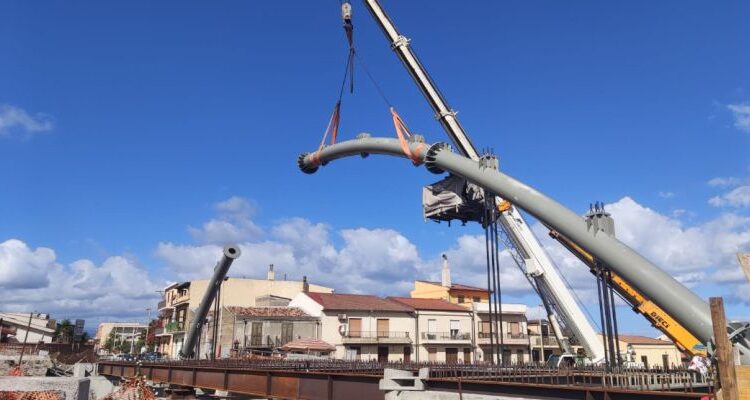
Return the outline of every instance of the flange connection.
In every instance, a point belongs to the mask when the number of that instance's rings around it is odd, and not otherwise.
[[[311,154],[306,152],[299,155],[298,160],[297,159],[298,166],[302,172],[307,174],[311,174],[315,173],[318,169],[319,167],[318,165],[314,165],[310,163],[306,163],[305,158]]]
[[[431,172],[435,174],[441,174],[446,172],[435,164],[437,154],[443,150],[452,151],[451,146],[447,143],[443,142],[439,142],[430,146],[425,156],[424,161],[426,168]]]

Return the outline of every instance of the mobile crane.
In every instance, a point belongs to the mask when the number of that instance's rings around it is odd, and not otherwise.
[[[614,237],[599,233],[600,229],[585,222],[576,214],[533,188],[480,162],[478,153],[456,118],[456,113],[450,109],[409,46],[409,40],[399,33],[376,0],[363,0],[365,4],[391,43],[394,50],[436,113],[441,124],[458,148],[461,155],[453,154],[446,143],[435,143],[425,151],[425,144],[416,139],[409,142],[408,148],[418,159],[410,156],[416,164],[423,162],[432,173],[450,172],[515,203],[562,237],[570,249],[580,248],[577,254],[586,259],[603,261],[614,273],[618,293],[627,293],[643,314],[652,305],[651,318],[667,317],[693,338],[681,341],[683,347],[699,350],[693,339],[704,345],[712,343],[711,319],[707,304],[684,286]],[[509,207],[500,221],[517,253],[523,258],[526,274],[531,277],[536,270],[535,282],[551,282],[549,294],[535,287],[549,310],[578,310],[579,318],[570,318],[570,314],[560,313],[568,328],[575,332],[586,348],[586,341],[593,349],[602,349],[597,358],[602,359],[603,349],[591,327],[574,301],[567,305],[565,299],[570,293],[565,285],[557,285],[554,278],[557,272],[515,207]],[[375,153],[405,157],[403,145],[394,139],[373,138],[361,134],[357,139],[322,148],[315,154],[303,153],[298,159],[299,168],[306,173],[314,173],[321,166],[337,158]],[[747,325],[739,326],[729,324],[727,332],[743,364],[750,364],[750,337]],[[677,329],[667,334],[677,339]],[[587,349],[593,360],[597,352]],[[545,299],[545,294],[560,299]],[[664,331],[664,324],[655,325]],[[589,330],[588,334],[579,332]]]
[[[499,219],[504,242],[516,264],[526,276],[533,288],[540,297],[547,313],[549,323],[564,355],[559,361],[569,363],[574,354],[571,346],[563,331],[565,327],[581,344],[592,362],[598,363],[604,360],[604,349],[593,327],[563,281],[552,261],[544,250],[519,211],[513,205],[498,198],[496,202],[500,211]],[[480,156],[458,119],[455,111],[450,108],[447,102],[409,45],[410,40],[400,34],[391,20],[377,0],[362,0],[390,42],[393,49],[435,112],[438,120],[461,154],[475,161],[479,160]],[[342,7],[350,19],[351,7],[345,2]]]

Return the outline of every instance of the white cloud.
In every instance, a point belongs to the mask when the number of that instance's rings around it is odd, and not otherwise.
[[[0,137],[9,136],[15,133],[19,133],[23,135],[29,136],[36,133],[50,131],[53,127],[53,121],[50,116],[40,113],[31,115],[22,109],[11,105],[4,104],[0,106]]]
[[[740,184],[740,179],[735,177],[715,177],[707,182],[708,185],[714,187],[731,187]]]
[[[711,198],[707,201],[711,205],[717,207],[729,206],[734,207],[743,207],[750,206],[750,185],[745,185],[737,187],[726,193]]]
[[[664,191],[660,191],[659,193],[658,191],[658,196],[665,199],[672,198],[676,195],[675,194],[674,192]]]
[[[734,119],[734,127],[742,131],[750,133],[750,102],[744,102],[746,103],[730,104],[726,106],[732,112]]]
[[[55,253],[52,249],[41,247],[34,249],[22,241],[13,239],[0,243],[0,291],[2,295],[1,310],[22,312],[35,311],[53,314],[53,318],[82,318],[95,321],[106,319],[121,319],[125,318],[145,320],[146,307],[153,308],[157,297],[155,291],[157,287],[151,280],[147,271],[133,259],[121,256],[108,257],[100,266],[89,260],[78,260],[66,265],[57,262]]]
[[[237,196],[233,196],[228,199],[215,204],[214,207],[220,214],[218,218],[211,219],[203,224],[200,228],[188,227],[188,231],[195,240],[201,243],[208,244],[222,244],[233,243],[260,238],[263,232],[261,228],[251,220],[254,209],[250,203],[245,199]]]

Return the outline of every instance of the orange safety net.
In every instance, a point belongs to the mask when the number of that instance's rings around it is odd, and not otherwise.
[[[16,391],[12,392],[0,392],[0,400],[64,400],[64,394],[60,392],[56,391]]]
[[[146,384],[142,377],[135,377],[124,382],[119,389],[105,397],[101,400],[156,400],[156,396],[154,394]]]

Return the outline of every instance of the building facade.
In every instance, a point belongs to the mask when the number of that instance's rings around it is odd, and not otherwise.
[[[128,348],[128,352],[139,353],[141,349],[137,345],[141,337],[145,337],[146,333],[149,328],[146,324],[134,322],[101,322],[97,328],[95,339],[95,350],[100,354],[106,354],[110,352],[105,348],[108,339],[112,337],[112,345],[115,347],[123,347]]]
[[[194,313],[207,290],[209,279],[171,284],[165,288],[163,298],[158,307],[159,311],[159,319],[156,330],[156,349],[169,357],[177,358],[184,342],[186,329],[190,326]],[[331,293],[333,289],[326,287],[307,283],[306,280],[299,281],[276,280],[271,266],[269,268],[267,279],[254,279],[228,278],[222,283],[220,291],[214,301],[219,303],[220,314],[217,320],[224,321],[221,313],[229,307],[284,306],[288,304],[291,299],[304,290],[309,290],[324,293]],[[213,315],[209,315],[207,323],[213,324]],[[227,332],[231,338],[232,332],[221,329],[222,333]],[[219,354],[219,345],[213,350]],[[209,309],[214,310],[214,302]],[[202,355],[206,348],[202,346]],[[225,333],[224,339],[228,338]]]
[[[472,327],[472,312],[457,304],[453,304],[443,299],[431,299],[396,297],[389,297],[388,299],[405,305],[411,308],[414,314],[414,331],[418,333],[414,338],[415,356],[410,361],[423,362],[460,363],[471,363],[475,358],[475,340]]]
[[[495,307],[489,303],[472,303],[473,313],[478,351],[477,359],[489,362],[492,358],[492,345],[495,344],[495,360],[499,359],[505,364],[527,363],[532,361],[531,356],[528,329],[528,322],[526,316],[527,306],[523,304],[501,304],[498,308],[501,313],[501,318],[497,321],[490,317],[490,309]]]
[[[0,314],[0,340],[7,342],[15,342],[22,343],[25,339],[27,343],[51,343],[54,337],[56,325],[56,321],[50,318],[48,314],[36,313],[22,313],[4,312]]]
[[[308,314],[319,319],[321,328],[320,339],[334,347],[333,357],[342,359],[385,362],[406,361],[413,361],[414,346],[416,334],[413,309],[400,303],[370,295],[340,294],[308,292],[299,294],[291,301],[290,306],[299,308]]]

